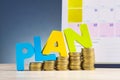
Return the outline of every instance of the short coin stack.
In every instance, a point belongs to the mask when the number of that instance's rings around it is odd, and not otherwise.
[[[82,55],[83,59],[82,66],[83,70],[94,70],[95,69],[94,65],[95,61],[94,48],[82,48]]]
[[[59,70],[68,70],[68,66],[69,60],[68,62],[68,57],[58,57],[56,63],[56,69]]]
[[[42,63],[40,62],[31,62],[29,65],[29,70],[32,71],[41,71],[42,69]]]
[[[55,61],[45,61],[44,64],[43,69],[46,71],[54,71],[55,67]]]
[[[70,52],[69,55],[69,62],[70,60],[69,65],[70,70],[80,70],[81,68],[81,62],[80,58],[81,60],[80,53],[81,52]]]

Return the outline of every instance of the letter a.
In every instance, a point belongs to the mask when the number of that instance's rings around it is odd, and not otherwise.
[[[48,42],[47,40],[46,44],[43,49],[43,54],[46,55],[51,53],[49,52],[59,52],[60,56],[65,57],[67,57],[66,47],[64,41],[63,35],[62,32],[58,31],[52,31],[52,32],[49,38],[48,37]]]

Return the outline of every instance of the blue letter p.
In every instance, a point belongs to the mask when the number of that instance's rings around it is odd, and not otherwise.
[[[24,69],[24,59],[29,58],[32,56],[33,56],[34,52],[34,49],[30,43],[20,43],[16,44],[16,58],[17,70],[19,71],[23,71]],[[27,52],[25,53],[24,54],[23,49],[27,49]]]

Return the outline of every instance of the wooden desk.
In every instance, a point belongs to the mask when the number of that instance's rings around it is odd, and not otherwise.
[[[78,71],[16,71],[15,68],[15,64],[0,64],[0,80],[120,80],[120,69],[116,69],[108,68],[110,69],[99,68],[93,71],[82,71],[84,70]]]

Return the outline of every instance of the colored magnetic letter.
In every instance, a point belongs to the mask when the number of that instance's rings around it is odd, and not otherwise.
[[[62,32],[58,31],[52,31],[52,32],[49,38],[48,37],[48,42],[47,40],[45,47],[44,45],[43,54],[50,54],[50,52],[59,52],[60,56],[65,57],[67,57],[67,54],[65,45],[63,36]]]
[[[88,48],[92,47],[92,42],[90,38],[90,37],[87,26],[86,24],[81,24],[80,28],[81,34],[82,35],[80,35],[74,31],[70,28],[65,29],[64,32],[68,46],[70,52],[76,52],[76,47],[75,49],[74,41],[76,41],[83,46],[83,47]]]
[[[39,61],[52,60],[56,60],[56,55],[55,54],[45,55],[42,54],[41,45],[41,38],[37,36],[33,38],[35,39],[34,40],[35,54],[35,61]]]
[[[19,43],[17,44],[16,45],[16,60],[17,70],[19,71],[23,71],[24,69],[24,60],[27,58],[29,58],[33,56],[34,52],[34,50],[31,44],[29,43]],[[25,53],[24,54],[23,49],[27,49],[27,52]]]

